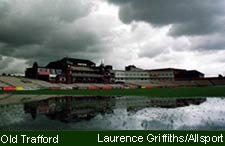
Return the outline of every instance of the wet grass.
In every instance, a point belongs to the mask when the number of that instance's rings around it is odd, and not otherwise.
[[[169,88],[162,88],[142,89],[126,89],[120,90],[122,89],[106,90],[45,90],[25,91],[11,91],[5,92],[1,91],[1,95],[2,93],[11,94],[17,94],[44,95],[73,95],[94,96],[138,96],[159,97],[225,97],[225,86],[210,86],[208,87],[189,87]]]

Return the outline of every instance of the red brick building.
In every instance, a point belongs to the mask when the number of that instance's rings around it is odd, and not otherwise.
[[[187,70],[183,69],[169,68],[164,68],[162,69],[158,69],[146,70],[149,74],[150,78],[153,80],[186,80],[199,79],[204,78],[204,74],[196,70]]]
[[[112,68],[112,66],[104,66],[102,63],[100,66],[96,66],[96,64],[89,60],[79,59],[69,58],[67,57],[60,60],[52,62],[50,62],[47,66],[43,67],[39,66],[36,62],[34,63],[33,67],[29,68],[25,71],[25,76],[29,78],[39,79],[41,80],[58,83],[69,83],[67,84],[76,83],[109,83],[113,81]]]

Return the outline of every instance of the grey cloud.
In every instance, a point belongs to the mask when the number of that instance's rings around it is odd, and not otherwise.
[[[145,57],[152,58],[156,57],[161,54],[163,53],[167,53],[169,50],[168,51],[168,46],[164,45],[155,45],[154,43],[150,43],[148,44],[143,46],[140,50],[139,55],[138,53],[139,57]]]
[[[54,48],[55,49],[60,48],[58,49],[63,48],[72,51],[75,49],[79,50],[88,51],[88,46],[91,46],[98,42],[98,39],[94,33],[90,31],[86,31],[87,28],[84,29],[84,28],[77,27],[76,25],[72,25],[72,29],[71,26],[67,26],[55,32],[54,33],[51,38],[49,38],[48,42],[47,40],[45,45],[50,48]]]
[[[202,37],[195,37],[190,39],[192,43],[192,45],[190,47],[191,49],[201,51],[205,51],[210,50],[214,51],[221,50],[225,50],[225,39],[223,34],[216,34],[214,35],[209,35]]]
[[[93,3],[87,0],[37,0],[33,1],[27,0],[16,0],[8,1],[0,0],[0,23],[0,55],[24,59],[30,64],[34,61],[37,61],[44,65],[51,60],[58,59],[67,56],[82,58],[79,56],[91,56],[91,53],[99,52],[103,46],[98,45],[101,40],[94,30],[89,22],[82,22],[81,19],[87,17],[91,11]]]
[[[34,20],[24,20],[17,18],[15,19],[10,21],[1,19],[0,28],[0,41],[11,45],[18,46],[29,44],[38,44],[42,42],[47,36],[54,26],[49,25],[49,23],[44,21],[40,23],[41,19],[40,21],[35,19],[36,18],[31,18]]]
[[[0,22],[0,41],[7,43],[11,45],[38,44],[42,43],[52,32],[63,26],[64,23],[72,22],[73,21],[88,14],[90,8],[86,6],[80,8],[80,1],[67,0],[61,1],[48,0],[26,1],[28,0],[18,1],[13,0],[15,1],[11,2],[1,2],[0,0],[1,5],[6,5],[4,8],[8,13],[2,16]],[[24,3],[23,5],[20,3]]]
[[[2,72],[9,73],[18,73],[22,71],[22,69],[23,71],[25,67],[23,61],[21,62],[22,61],[16,62],[19,61],[15,59],[15,58],[3,56],[0,56],[0,74],[4,73]]]
[[[12,58],[10,58],[4,59],[3,56],[0,56],[0,69],[4,69],[7,65],[8,66],[9,63],[13,61]]]
[[[125,23],[130,23],[133,21],[144,21],[152,24],[152,25],[157,27],[162,26],[173,24],[172,31],[171,29],[170,35],[176,36],[185,35],[202,35],[220,31],[220,28],[224,26],[216,22],[219,18],[224,16],[224,0],[165,0],[108,0],[109,2],[120,6],[120,10],[119,15],[121,20]]]
[[[1,4],[0,2],[0,20],[3,16],[4,18],[6,14],[7,16],[8,10],[8,6],[6,2],[2,2]]]
[[[147,50],[143,50],[138,54],[140,58],[141,57],[145,57],[152,58],[156,57],[162,53],[163,53],[162,50],[159,49],[157,50],[150,48],[151,49],[148,48]]]

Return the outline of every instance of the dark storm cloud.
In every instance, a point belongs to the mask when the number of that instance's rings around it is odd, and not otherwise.
[[[78,21],[90,13],[93,4],[88,1],[82,0],[38,0],[14,0],[8,1],[0,0],[0,55],[24,59],[28,60],[28,62],[38,61],[42,63],[42,64],[54,59],[59,59],[66,56],[69,56],[74,53],[76,57],[76,52],[82,52],[88,54],[88,51],[98,51],[97,47],[90,50],[90,46],[96,46],[99,42],[97,36],[91,31],[86,31],[85,25]]]
[[[46,21],[38,20],[34,18],[29,19],[25,18],[27,20],[23,20],[19,18],[14,18],[16,19],[8,20],[1,19],[0,28],[0,38],[1,42],[3,42],[13,46],[18,46],[30,44],[37,44],[42,43],[42,42],[52,30],[54,28],[54,24],[53,26],[49,25],[52,24]]]
[[[223,23],[218,23],[217,20],[224,16],[224,10],[225,0],[107,0],[110,2],[120,6],[119,16],[121,20],[125,23],[130,23],[133,21],[144,21],[150,23],[154,26],[163,26],[173,24],[172,29],[171,27],[170,35],[174,36],[189,35],[203,35],[218,32],[223,28]]]
[[[71,22],[78,18],[79,18],[87,14],[89,8],[79,8],[79,2],[75,2],[70,0],[62,1],[63,0],[57,1],[50,0],[42,1],[44,0],[30,1],[25,0],[19,1],[14,1],[12,2],[1,2],[0,0],[0,5],[4,5],[4,12],[7,13],[2,15],[0,22],[0,38],[1,42],[7,43],[11,45],[16,45],[39,44],[43,42],[52,32],[59,28],[63,26],[63,23]]]
[[[225,39],[223,34],[217,34],[215,35],[210,35],[201,37],[197,37],[192,39],[192,46],[191,46],[193,49],[202,51],[209,50],[225,50]]]
[[[0,19],[6,15],[8,11],[8,7],[7,3],[3,2],[1,3],[0,4]]]

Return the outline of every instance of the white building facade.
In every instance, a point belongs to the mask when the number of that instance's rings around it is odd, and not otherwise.
[[[150,80],[149,75],[147,71],[129,71],[117,70],[113,70],[113,72],[115,76],[115,82],[149,82]]]

